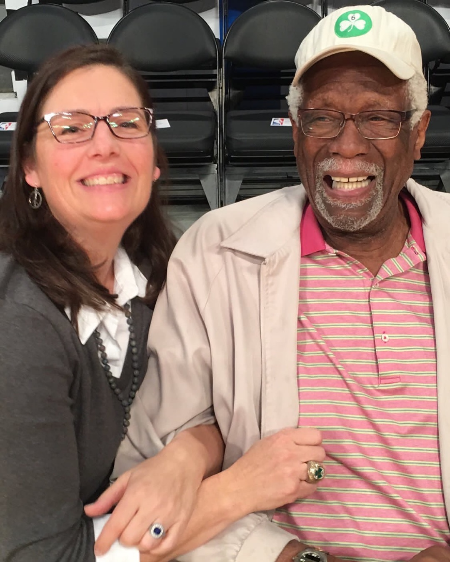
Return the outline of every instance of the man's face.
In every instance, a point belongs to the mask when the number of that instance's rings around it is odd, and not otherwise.
[[[397,138],[385,140],[367,140],[359,133],[353,121],[348,120],[338,136],[332,139],[323,139],[304,136],[300,127],[293,126],[296,159],[301,179],[318,221],[327,233],[333,231],[374,235],[386,228],[396,215],[398,207],[398,194],[411,174],[414,160],[419,158],[430,114],[426,112],[418,125],[411,129],[409,121],[404,122]],[[331,56],[315,64],[303,77],[304,96],[302,108],[330,109],[349,114],[376,109],[406,111],[411,109],[405,82],[398,79],[379,61],[363,53],[351,52]]]

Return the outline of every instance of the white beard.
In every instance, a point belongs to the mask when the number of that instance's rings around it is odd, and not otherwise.
[[[315,190],[314,201],[317,209],[322,216],[332,227],[345,232],[356,232],[360,230],[375,219],[381,211],[383,204],[383,193],[384,169],[374,164],[369,164],[362,162],[358,162],[354,169],[355,172],[362,172],[367,175],[375,176],[376,180],[374,191],[370,198],[369,202],[365,200],[360,202],[348,202],[332,200],[329,198],[323,185],[323,176],[326,171],[339,168],[339,163],[336,159],[331,158],[321,161],[317,168],[315,182]],[[369,203],[369,210],[365,216],[358,218],[350,216],[346,216],[345,211],[355,209],[367,204]],[[331,216],[327,209],[326,204],[333,207],[341,209],[343,213],[336,216]]]

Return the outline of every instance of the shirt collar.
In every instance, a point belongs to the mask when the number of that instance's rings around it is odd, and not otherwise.
[[[326,244],[321,229],[311,206],[308,201],[305,206],[300,226],[301,242],[301,256],[303,257],[319,251],[326,250]],[[406,207],[411,225],[410,230],[410,235],[425,255],[426,252],[422,224],[422,218],[413,198],[406,190],[401,190],[400,196]]]
[[[136,297],[144,297],[146,293],[147,280],[141,272],[130,260],[126,252],[123,248],[119,247],[114,258],[114,273],[115,279],[114,290],[117,295],[116,303],[121,306]],[[122,314],[118,311],[108,306],[103,310],[97,311],[87,306],[81,306],[78,316],[78,328],[80,341],[84,345],[102,321],[112,337],[114,337],[117,327],[117,313]],[[71,317],[69,307],[65,307],[65,311],[70,320]]]

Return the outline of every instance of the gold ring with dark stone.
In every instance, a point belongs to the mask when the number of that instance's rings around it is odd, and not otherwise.
[[[306,482],[311,483],[316,483],[321,480],[325,477],[325,469],[322,464],[315,461],[307,461],[307,473]]]

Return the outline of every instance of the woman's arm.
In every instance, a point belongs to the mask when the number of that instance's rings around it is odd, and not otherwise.
[[[149,550],[158,546],[160,542],[149,535],[148,529],[152,523],[157,522],[163,525],[168,535],[163,542],[167,550],[172,549],[179,540],[191,516],[196,503],[197,492],[203,479],[219,471],[223,461],[223,442],[216,425],[194,427],[179,433],[159,454],[120,476],[117,480],[95,503],[85,507],[85,512],[90,516],[95,517],[107,512],[113,505],[118,504],[97,540],[95,550],[97,555],[107,552],[117,538],[125,546],[138,545],[141,550]]]
[[[74,423],[73,400],[69,397],[74,378],[72,368],[59,333],[45,316],[28,307],[0,298],[0,441],[0,480],[1,484],[0,505],[0,559],[15,562],[94,562],[93,544],[94,536],[92,521],[84,515],[80,492],[79,458]]]

